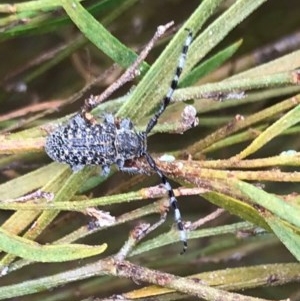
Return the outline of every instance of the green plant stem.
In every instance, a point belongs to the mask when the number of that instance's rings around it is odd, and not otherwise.
[[[227,137],[231,134],[255,124],[266,119],[276,116],[277,114],[281,114],[286,111],[294,107],[300,103],[300,96],[298,95],[286,100],[265,109],[259,112],[246,117],[242,120],[234,120],[230,123],[219,129],[213,133],[207,136],[203,139],[195,143],[188,147],[185,151],[191,154],[195,154],[206,148],[216,142],[222,139]]]
[[[102,206],[114,204],[145,199],[150,195],[146,192],[150,189],[145,188],[138,191],[115,195],[111,195],[98,198],[88,199],[89,200],[84,199],[79,201],[55,202],[27,202],[23,203],[19,202],[4,201],[0,203],[0,209],[9,210],[30,210],[34,209],[49,210],[59,210],[80,211],[89,207]],[[161,197],[165,195],[165,192],[163,192],[154,196],[155,197]]]
[[[222,81],[217,83],[207,84],[196,87],[184,88],[176,91],[174,98],[177,101],[183,101],[193,99],[197,99],[208,98],[209,94],[224,93],[228,93],[236,91],[242,91],[244,92],[249,90],[265,88],[272,88],[281,86],[294,85],[299,85],[299,81],[297,76],[299,72],[298,70],[294,71],[291,71],[268,75],[231,80]]]
[[[202,168],[202,164],[197,161],[190,161],[178,160],[173,162],[168,163],[162,162],[157,162],[158,166],[165,172],[175,177],[193,177],[203,179],[223,179],[225,180],[232,177],[238,179],[242,180],[255,181],[263,181],[286,182],[300,182],[300,172],[283,172],[279,170],[270,170],[252,171],[230,170],[222,170]],[[231,161],[233,165],[235,161]]]
[[[127,261],[116,261],[112,258],[101,260],[70,271],[61,273],[36,280],[25,281],[19,284],[2,287],[1,292],[0,300],[39,292],[81,279],[85,279],[96,276],[107,275],[135,279],[135,281],[151,283],[157,285],[176,290],[176,291],[208,300],[214,301],[224,299],[224,298],[228,301],[234,301],[238,300],[243,301],[261,301],[266,299],[264,299],[246,296],[213,288],[203,284],[197,280],[175,276],[167,273],[160,272],[136,265],[133,264]]]
[[[234,169],[243,168],[247,169],[251,169],[278,166],[300,166],[300,159],[299,161],[300,153],[295,153],[292,155],[282,155],[265,158],[256,159],[242,160],[227,159],[223,160],[213,160],[197,161],[200,168],[223,169],[227,168]]]
[[[276,137],[280,135],[283,131],[289,128],[298,123],[299,123],[300,117],[300,107],[299,105],[294,108],[288,112],[278,120],[271,125],[265,130],[256,138],[251,142],[251,144],[238,154],[233,157],[237,159],[242,159],[246,157],[255,152],[261,148],[271,140]]]
[[[56,8],[61,7],[61,1],[59,0],[37,0],[33,1],[26,1],[21,3],[9,4],[0,4],[0,12],[3,13],[9,13],[7,14],[18,13],[28,11],[51,10]],[[79,0],[80,2],[84,0]]]

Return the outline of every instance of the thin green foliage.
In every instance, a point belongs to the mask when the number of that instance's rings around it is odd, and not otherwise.
[[[33,123],[26,119],[29,109],[1,120],[0,153],[0,165],[12,171],[5,176],[12,177],[0,185],[0,206],[3,222],[0,231],[0,247],[5,253],[0,262],[1,274],[15,272],[15,281],[0,287],[0,300],[42,292],[55,300],[57,287],[75,281],[81,285],[80,280],[90,281],[87,294],[83,288],[81,298],[99,295],[99,279],[102,290],[118,284],[118,277],[134,278],[138,282],[159,285],[142,290],[130,291],[122,295],[126,299],[162,297],[172,292],[177,299],[184,294],[208,300],[228,300],[257,301],[265,299],[239,294],[239,290],[291,283],[299,280],[299,263],[257,266],[241,261],[242,268],[235,269],[230,266],[231,254],[247,254],[250,261],[252,252],[278,250],[283,244],[296,260],[300,259],[300,246],[299,201],[296,196],[296,183],[300,182],[298,143],[285,144],[291,136],[299,133],[299,82],[299,52],[295,51],[258,66],[254,59],[257,53],[246,56],[247,70],[239,71],[231,66],[233,56],[238,66],[238,55],[242,50],[241,39],[234,43],[225,38],[244,20],[267,1],[236,0],[225,8],[223,0],[203,0],[174,34],[170,31],[161,42],[165,47],[152,65],[143,61],[140,67],[140,77],[132,91],[123,97],[99,105],[93,113],[102,114],[110,110],[118,116],[131,118],[138,130],[142,130],[152,111],[158,106],[169,87],[188,30],[192,31],[194,39],[190,48],[180,84],[172,99],[175,103],[168,108],[154,132],[184,132],[181,114],[185,100],[193,104],[200,118],[200,125],[174,142],[170,135],[159,143],[149,142],[149,148],[157,152],[171,152],[177,159],[166,162],[156,161],[166,175],[184,187],[175,190],[176,195],[188,202],[188,195],[193,196],[189,218],[182,212],[184,220],[188,220],[189,251],[185,256],[177,257],[178,242],[171,250],[170,245],[180,241],[177,230],[168,226],[152,233],[152,237],[138,244],[149,228],[142,224],[129,234],[133,221],[155,215],[156,220],[165,208],[165,190],[145,183],[148,176],[136,175],[120,180],[121,175],[112,172],[109,177],[99,176],[99,167],[88,167],[74,174],[66,165],[52,163],[19,173],[14,171],[15,161],[34,163],[46,162],[43,156],[43,139],[54,127],[70,117],[63,111],[60,120],[37,110]],[[82,57],[74,52],[84,46],[90,47],[92,59],[97,52],[123,69],[128,68],[137,57],[137,53],[115,36],[111,24],[115,25],[122,14],[128,13],[136,1],[107,0],[93,3],[78,0],[64,1],[31,1],[13,4],[0,4],[1,44],[16,37],[27,38],[31,35],[62,32],[70,34],[66,25],[73,24],[74,39],[67,38],[65,44],[54,55],[31,62],[3,79],[0,99],[3,103],[20,77],[26,85],[33,84],[72,55],[75,69],[89,85]],[[22,278],[22,268],[31,266],[35,262],[61,262],[61,269],[50,276],[41,273],[33,280]],[[195,275],[185,265],[203,256],[217,263],[226,260],[227,268],[218,271],[210,265],[207,272]],[[202,219],[203,199],[237,217],[239,221],[224,218],[217,226],[204,224],[226,214],[217,211]],[[64,90],[56,90],[53,97],[75,93],[60,108],[69,103],[78,90],[79,83]],[[53,194],[53,199],[25,197],[37,191]],[[72,267],[62,263],[99,255],[103,256],[90,258],[91,263],[81,262]],[[63,287],[65,300],[72,298],[73,292],[69,287]],[[152,171],[140,159],[135,164],[148,172]],[[183,268],[193,279],[175,276],[182,273]],[[116,210],[116,219],[103,210]],[[207,246],[202,247],[200,239],[206,237]],[[54,111],[50,101],[44,110]],[[126,207],[128,202],[136,206],[133,210]],[[163,250],[175,255],[166,258]],[[287,191],[281,188],[282,183],[289,185]],[[141,203],[147,199],[155,199],[149,204]],[[260,263],[265,263],[270,258],[262,257]],[[91,233],[98,237],[90,243]],[[171,268],[171,274],[159,272]],[[115,76],[113,69],[106,77]],[[28,122],[21,127],[22,117]],[[241,38],[247,42],[247,34],[234,40]],[[96,219],[96,226],[87,222]],[[100,278],[93,282],[90,278],[96,276]],[[91,94],[87,88],[82,95]],[[271,282],[275,274],[279,280]],[[195,281],[197,277],[206,283]],[[145,188],[136,189],[139,184]],[[13,211],[8,217],[4,214]],[[56,89],[48,83],[51,90]],[[135,260],[141,264],[134,265]]]

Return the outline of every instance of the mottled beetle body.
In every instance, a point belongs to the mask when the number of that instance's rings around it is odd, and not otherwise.
[[[87,165],[95,165],[102,166],[103,174],[108,174],[111,164],[117,164],[120,170],[127,170],[128,168],[124,167],[124,163],[129,160],[143,156],[146,151],[146,136],[142,133],[136,132],[130,119],[118,119],[110,114],[105,115],[103,123],[98,123],[94,118],[88,118],[91,114],[82,113],[78,113],[65,124],[49,135],[46,140],[45,149],[50,158],[56,161],[69,164],[73,171],[78,171]]]
[[[167,178],[161,170],[159,169],[151,155],[147,151],[146,143],[148,135],[155,126],[159,118],[169,104],[176,88],[186,59],[188,48],[192,40],[192,33],[188,30],[189,32],[181,52],[173,79],[172,80],[168,91],[158,111],[152,117],[149,121],[144,132],[136,132],[130,119],[118,119],[110,114],[105,115],[103,122],[97,122],[88,111],[85,107],[65,124],[61,126],[55,131],[47,137],[45,148],[48,155],[54,160],[59,162],[66,163],[75,171],[82,169],[85,165],[97,165],[101,166],[104,174],[108,173],[112,164],[116,164],[120,170],[130,172],[143,172],[135,167],[128,166],[127,162],[136,158],[145,157],[149,165],[159,176],[168,193],[170,205],[174,211],[174,215],[183,245],[183,252],[185,252],[187,245],[187,239],[176,197],[172,188]]]

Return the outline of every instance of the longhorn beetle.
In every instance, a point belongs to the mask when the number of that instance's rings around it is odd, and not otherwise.
[[[174,211],[174,215],[183,245],[183,254],[187,248],[187,239],[177,201],[172,188],[168,180],[162,171],[157,166],[154,160],[147,150],[147,136],[155,126],[159,118],[169,104],[176,88],[186,60],[188,49],[192,41],[192,33],[187,29],[188,33],[181,52],[175,72],[168,91],[159,109],[149,121],[145,131],[141,132],[136,131],[130,119],[117,119],[111,114],[106,114],[102,123],[97,122],[88,112],[88,109],[85,107],[65,124],[59,127],[46,138],[45,150],[49,157],[55,161],[66,163],[71,167],[73,171],[78,171],[87,165],[100,165],[104,175],[109,174],[111,164],[116,164],[121,171],[132,172],[142,172],[134,167],[129,167],[125,165],[132,160],[141,157],[145,157],[149,165],[159,176],[168,193],[170,204]]]

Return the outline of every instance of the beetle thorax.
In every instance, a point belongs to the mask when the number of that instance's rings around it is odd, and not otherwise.
[[[117,131],[115,142],[115,146],[118,156],[122,158],[123,160],[127,160],[137,158],[142,156],[145,154],[147,145],[146,141],[146,137],[143,133],[137,132],[133,128],[129,129],[123,128],[118,128]]]

